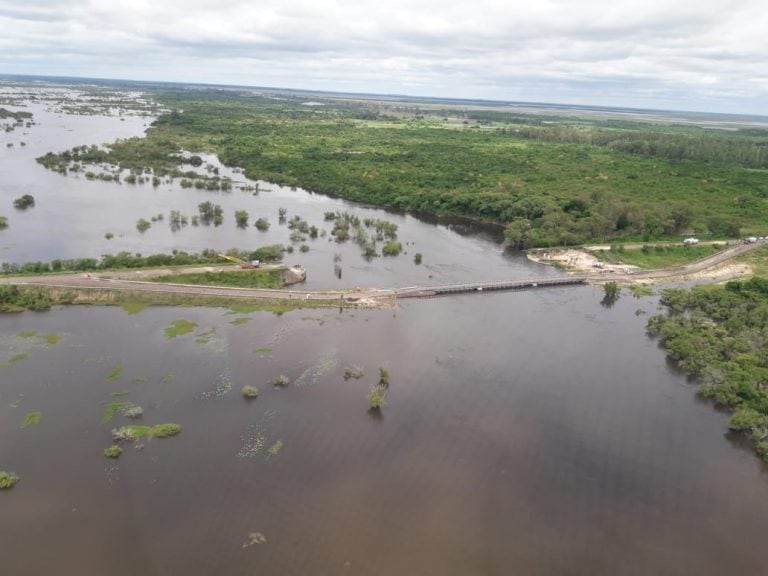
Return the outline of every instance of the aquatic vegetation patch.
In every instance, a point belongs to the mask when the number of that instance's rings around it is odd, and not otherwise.
[[[142,425],[133,425],[123,426],[112,431],[113,438],[116,440],[133,440],[146,437],[151,438],[165,438],[177,435],[182,431],[182,427],[178,424],[172,423],[165,423],[152,426]]]
[[[42,337],[49,346],[53,346],[58,344],[61,340],[61,335],[54,333],[50,333],[43,336]]]
[[[271,457],[277,456],[281,449],[283,448],[284,444],[282,440],[277,440],[269,447],[268,452],[268,458]]]
[[[166,339],[173,339],[183,335],[189,334],[195,330],[197,326],[197,323],[182,319],[172,322],[165,330],[165,335]]]
[[[652,287],[646,284],[637,284],[632,284],[629,286],[629,290],[635,298],[639,298],[647,296],[654,296],[654,291]]]
[[[35,331],[23,331],[18,333],[17,332],[17,337],[26,339],[35,337],[38,333]]]
[[[209,330],[198,335],[195,340],[196,343],[201,345],[208,344],[215,335],[216,333],[216,327],[209,328]]]
[[[23,360],[29,356],[28,351],[23,353],[19,353],[9,358],[6,362],[0,363],[0,367],[9,367],[14,364]]]
[[[351,379],[349,378],[356,379],[361,379],[364,375],[364,370],[361,366],[353,365],[352,366],[348,366],[344,368],[344,381]]]
[[[242,392],[243,396],[250,399],[254,399],[258,397],[259,393],[259,389],[256,387],[251,385],[247,385],[242,388]]]
[[[131,402],[124,401],[126,402],[114,402],[107,404],[103,413],[101,420],[102,424],[110,422],[118,413],[123,412],[130,408],[134,406]]]
[[[162,383],[169,383],[175,380],[175,376],[173,373],[169,372],[164,375],[161,380]]]
[[[0,471],[0,489],[9,489],[13,487],[19,480],[19,476],[12,472]]]
[[[273,381],[273,385],[277,387],[285,387],[289,385],[290,381],[290,380],[286,375],[282,374],[278,375]]]
[[[255,354],[268,354],[272,353],[273,349],[269,347],[261,347],[253,350],[254,355]]]
[[[27,414],[24,421],[21,426],[22,430],[23,429],[39,424],[42,419],[43,413],[39,411],[31,412]]]
[[[242,326],[250,322],[252,318],[242,317],[231,321],[230,324],[236,326]]]
[[[120,363],[114,367],[106,376],[105,381],[110,382],[114,381],[121,377],[124,371],[124,364]]]
[[[129,315],[134,315],[139,313],[146,309],[149,305],[149,303],[145,302],[129,301],[120,303],[120,307]]]
[[[103,452],[104,456],[108,458],[115,459],[119,458],[123,451],[122,447],[116,444],[114,444],[106,448]]]

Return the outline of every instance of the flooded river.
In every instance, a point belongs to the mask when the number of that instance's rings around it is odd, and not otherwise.
[[[119,308],[59,308],[46,312],[0,316],[0,470],[15,471],[22,479],[12,490],[0,491],[0,555],[3,575],[333,574],[717,575],[766,573],[768,563],[761,545],[768,526],[768,475],[762,463],[727,435],[727,417],[695,398],[695,388],[666,362],[662,351],[644,333],[646,318],[657,310],[656,298],[623,295],[612,308],[602,307],[599,289],[580,287],[463,296],[406,302],[391,310],[329,310],[239,314],[223,309],[151,307],[132,315]],[[141,251],[164,250],[184,241],[242,246],[236,234],[259,239],[257,230],[188,228],[175,235],[161,226],[141,236],[131,229],[133,216],[165,210],[182,201],[182,192],[96,183],[40,172],[61,186],[52,191],[35,179],[29,185],[40,204],[25,216],[41,221],[47,202],[100,202],[121,208],[94,218],[100,229],[86,239],[33,231],[47,240],[31,244],[19,236],[16,214],[1,239],[14,260],[100,253],[105,218],[125,223],[123,244],[107,245]],[[371,211],[401,224],[400,240],[415,242],[426,263],[418,268],[409,256],[364,262],[352,247],[342,255],[346,273],[363,283],[392,285],[460,278],[484,271],[482,278],[534,276],[558,273],[507,255],[486,237],[461,235],[449,227]],[[371,210],[315,195],[275,187],[254,197],[237,191],[219,196],[224,201],[274,202],[320,223],[325,209]],[[124,454],[116,461],[103,457],[114,428],[134,423],[151,425],[170,422],[182,425],[181,435],[123,443]],[[340,248],[320,239],[304,257],[317,284],[332,283],[332,254]],[[391,372],[387,404],[379,415],[368,412],[366,396],[377,381],[379,366]],[[129,402],[144,409],[141,419],[134,422],[121,413],[102,423],[109,402]],[[153,193],[158,209],[131,208],[131,195]],[[170,339],[165,330],[178,319],[190,322],[191,332]],[[245,384],[260,388],[258,399],[246,400],[240,391]],[[344,380],[345,367],[362,367],[363,378]],[[24,188],[22,175],[12,175],[11,197]],[[270,384],[281,373],[291,380],[285,389]],[[40,412],[40,423],[24,426],[27,414]],[[63,218],[64,231],[78,229]]]

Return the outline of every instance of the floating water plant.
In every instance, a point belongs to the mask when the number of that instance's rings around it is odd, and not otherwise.
[[[256,387],[251,385],[247,385],[242,388],[242,393],[244,397],[251,399],[257,398],[259,394],[259,389]]]
[[[119,445],[114,444],[104,450],[103,453],[105,457],[115,459],[119,458],[123,451],[123,450]]]
[[[165,329],[165,335],[167,339],[171,339],[193,332],[197,326],[197,323],[181,319],[183,320],[177,320],[171,323],[172,324]]]
[[[35,411],[37,412],[32,412],[27,414],[24,421],[21,426],[22,429],[39,424],[42,418],[43,413],[39,411]]]
[[[0,471],[0,489],[9,489],[13,487],[19,480],[19,476],[12,472]]]

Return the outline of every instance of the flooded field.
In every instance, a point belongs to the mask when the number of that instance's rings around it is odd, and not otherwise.
[[[281,315],[214,309],[150,307],[131,314],[119,308],[71,308],[0,316],[0,468],[20,475],[15,488],[0,491],[0,554],[3,574],[188,574],[354,574],[707,575],[764,573],[767,565],[761,543],[768,528],[768,475],[763,464],[727,435],[727,417],[695,398],[695,389],[665,361],[664,354],[644,332],[647,315],[656,312],[657,298],[623,295],[613,307],[603,307],[599,288],[577,287],[409,301],[389,310],[304,310]],[[507,253],[492,238],[299,191],[264,185],[257,196],[237,190],[227,193],[96,182],[46,171],[33,160],[47,151],[141,134],[147,117],[59,116],[40,109],[31,128],[0,135],[4,140],[26,138],[27,146],[0,147],[1,200],[11,226],[0,234],[0,259],[16,261],[87,256],[127,250],[149,253],[287,242],[289,231],[276,223],[280,206],[321,227],[325,211],[345,210],[395,221],[410,254],[365,261],[356,247],[319,238],[287,260],[307,266],[310,286],[389,286],[560,274]],[[173,233],[163,222],[140,235],[134,220],[172,209],[189,210],[213,196],[229,215],[221,228],[188,227]],[[116,428],[170,424],[182,426],[176,437],[123,440],[120,458],[105,458]],[[273,220],[269,232],[237,229],[231,212],[243,208]],[[380,366],[391,374],[386,407],[370,413],[366,397],[379,379]],[[25,213],[13,213],[12,198],[33,193],[38,203]],[[342,253],[343,279],[333,276],[334,254]],[[254,400],[240,392],[246,384],[260,389]],[[142,415],[132,420],[126,410],[139,407]],[[416,251],[424,253],[421,267],[412,262]],[[288,386],[272,385],[282,375]]]

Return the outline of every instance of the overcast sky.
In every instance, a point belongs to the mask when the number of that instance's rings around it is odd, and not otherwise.
[[[214,83],[431,96],[768,114],[768,4],[763,0],[384,0],[26,0],[0,1],[0,73],[54,75]]]

